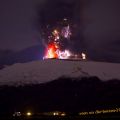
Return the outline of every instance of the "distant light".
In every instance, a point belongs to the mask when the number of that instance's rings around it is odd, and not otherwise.
[[[27,112],[27,116],[31,116],[33,114],[31,112]]]
[[[59,35],[58,37],[57,35],[57,39],[60,39]]]
[[[56,116],[60,114],[58,112],[54,112],[53,115]]]
[[[15,117],[16,115],[17,117],[21,116],[21,112],[14,112],[13,116]]]
[[[54,36],[58,36],[59,33],[57,29],[56,29],[52,32]]]
[[[66,116],[66,114],[65,113],[61,113],[61,116]]]
[[[85,60],[86,58],[86,54],[84,53],[82,53],[82,59]]]
[[[67,18],[64,18],[64,21],[67,21]]]

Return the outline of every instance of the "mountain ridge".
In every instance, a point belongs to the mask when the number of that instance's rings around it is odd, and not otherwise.
[[[17,63],[13,65],[7,67],[1,70],[0,71],[0,85],[13,85],[13,86],[29,84],[38,84],[48,82],[56,79],[63,76],[66,77],[76,78],[79,77],[90,77],[95,76],[104,81],[112,79],[120,79],[120,64],[108,63],[103,62],[87,61],[76,61],[64,60],[50,59],[46,59],[48,60],[31,61],[33,62],[25,63]]]

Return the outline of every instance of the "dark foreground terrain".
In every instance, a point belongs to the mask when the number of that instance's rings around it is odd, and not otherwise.
[[[74,119],[74,120],[86,118],[96,117],[107,118],[111,117],[112,118],[120,118],[120,81],[118,80],[112,80],[104,82],[100,80],[96,77],[86,78],[76,78],[78,79],[66,78],[63,77],[56,80],[47,83],[34,85],[21,86],[15,87],[11,86],[1,86],[0,89],[0,118],[3,119],[35,119],[50,119]],[[54,111],[61,111],[65,113],[65,115],[64,116],[58,115],[54,115]],[[18,111],[22,112],[20,117],[13,117],[13,113]],[[31,115],[27,115],[27,111],[31,111]]]

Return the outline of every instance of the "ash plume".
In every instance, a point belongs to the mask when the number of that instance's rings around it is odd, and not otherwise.
[[[43,4],[43,6],[39,8],[39,17],[38,21],[39,25],[39,29],[41,38],[42,39],[45,46],[48,46],[49,42],[49,41],[48,37],[51,36],[52,31],[54,31],[54,29],[60,29],[60,31],[63,27],[67,27],[69,25],[71,33],[71,35],[69,39],[63,38],[62,39],[59,43],[61,44],[61,49],[63,50],[68,49],[73,52],[79,52],[83,51],[84,47],[85,47],[83,34],[82,31],[83,27],[82,22],[82,7],[84,4],[84,2],[83,1],[75,0],[77,1],[71,0],[65,0],[67,1],[61,0],[52,0],[52,2],[48,0]],[[64,21],[65,20],[67,21]]]

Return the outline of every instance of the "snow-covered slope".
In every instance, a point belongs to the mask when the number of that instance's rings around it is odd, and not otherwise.
[[[86,77],[92,76],[96,76],[101,79],[104,80],[116,79],[120,79],[120,64],[108,63],[97,62],[87,61],[74,61],[60,60],[51,59],[47,60],[43,60],[26,63],[18,63],[0,70],[0,85],[17,85],[32,84],[48,82],[48,81],[56,79],[62,76],[73,77],[81,77],[88,76]]]

